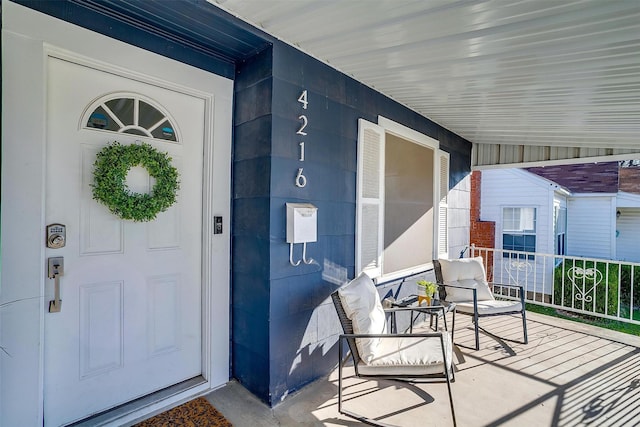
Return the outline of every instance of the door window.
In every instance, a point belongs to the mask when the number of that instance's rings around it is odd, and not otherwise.
[[[113,96],[113,94],[96,102],[88,109],[89,113],[84,123],[85,128],[121,133],[125,133],[174,142],[179,142],[173,122],[160,106],[154,105],[151,100],[143,99],[137,95],[121,95]]]

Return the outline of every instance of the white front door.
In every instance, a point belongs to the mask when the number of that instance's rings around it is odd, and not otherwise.
[[[206,132],[205,103],[203,99],[153,84],[65,60],[48,57],[46,155],[46,224],[58,223],[66,226],[66,247],[46,250],[46,257],[64,257],[64,273],[60,280],[62,305],[60,313],[45,313],[44,398],[44,419],[47,426],[60,425],[78,420],[180,382],[203,374],[202,294],[203,146]],[[176,204],[149,223],[121,220],[92,198],[93,166],[98,151],[113,140],[125,145],[144,142],[169,155],[179,172],[180,187]],[[131,191],[148,193],[154,182],[143,167],[133,167],[126,182]],[[54,280],[47,280],[45,303],[54,297]]]

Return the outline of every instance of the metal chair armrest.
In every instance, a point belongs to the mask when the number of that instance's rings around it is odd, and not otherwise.
[[[438,286],[441,287],[446,287],[464,289],[473,289],[468,287],[455,285],[448,284],[444,284],[438,283]]]
[[[524,286],[520,285],[509,284],[505,284],[494,282],[489,282],[489,285],[494,286],[504,287],[509,288],[513,288],[520,289],[523,293],[524,289]]]
[[[446,287],[470,290],[473,292],[473,296],[474,310],[477,314],[477,300],[478,302],[477,295],[477,289],[475,288],[471,288],[463,286],[452,285],[448,284],[438,284],[438,286],[442,286],[446,288]]]
[[[417,311],[415,310],[419,307],[413,306],[415,307],[409,306],[405,306],[407,307],[395,307],[385,308],[383,309],[385,313],[389,313],[407,311]]]
[[[525,293],[524,286],[520,285],[504,284],[492,282],[490,284],[494,286],[500,286],[498,287],[505,288],[518,289],[519,291],[518,293],[519,299],[522,305],[522,311],[526,310],[525,309]]]
[[[443,336],[443,332],[434,332],[432,333],[427,333],[405,334],[340,334],[340,339],[355,338],[408,338],[420,338],[439,337]]]
[[[444,310],[448,307],[441,305],[436,305],[434,306],[417,306],[397,307],[385,308],[383,312],[387,313],[406,312],[404,311],[412,312],[416,312],[423,313],[429,310],[435,311],[440,310]]]

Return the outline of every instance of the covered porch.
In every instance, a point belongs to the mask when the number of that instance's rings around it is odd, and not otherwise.
[[[638,158],[639,7],[637,2],[434,2],[367,2],[271,1],[268,8],[261,2],[238,0],[185,0],[168,2],[11,0],[3,2],[2,271],[0,303],[0,425],[57,425],[44,405],[56,393],[46,390],[58,368],[47,351],[63,349],[75,370],[79,352],[62,345],[45,330],[64,315],[75,322],[81,316],[69,315],[73,264],[65,264],[65,310],[59,315],[46,311],[54,285],[45,272],[49,255],[71,257],[71,249],[44,248],[45,226],[64,222],[78,243],[80,227],[56,216],[46,196],[54,186],[45,173],[72,168],[46,163],[54,141],[72,141],[48,134],[53,114],[68,110],[49,100],[51,81],[47,62],[93,63],[96,70],[125,78],[116,90],[138,93],[126,85],[145,77],[148,86],[214,98],[208,91],[193,88],[186,71],[228,80],[227,110],[220,126],[201,125],[203,145],[222,148],[214,157],[224,180],[203,172],[201,181],[216,191],[203,191],[185,211],[200,211],[204,233],[214,240],[200,244],[202,288],[200,305],[202,331],[186,331],[202,341],[192,354],[201,358],[193,374],[202,388],[185,390],[168,398],[155,396],[155,387],[144,388],[156,406],[138,408],[129,418],[143,418],[205,393],[234,425],[359,425],[338,415],[336,375],[338,325],[327,295],[360,271],[356,262],[360,121],[389,124],[384,132],[422,141],[428,136],[430,157],[427,180],[434,220],[424,240],[433,251],[426,258],[453,257],[469,245],[471,170]],[[628,425],[638,414],[638,338],[531,314],[529,321],[530,340],[528,346],[481,335],[479,351],[470,350],[473,334],[468,318],[459,316],[455,340],[459,348],[454,396],[460,425]],[[353,409],[394,425],[450,424],[444,384],[399,389],[394,383],[352,383],[347,390]],[[287,202],[311,202],[319,209],[318,242],[310,246],[309,256],[318,262],[294,265],[286,237],[285,206]],[[492,319],[481,324],[494,334],[519,339],[519,320]],[[117,396],[94,410],[72,401],[79,411],[67,423],[120,404],[136,396]],[[124,338],[117,338],[110,347],[117,367],[124,363]],[[116,338],[135,328],[117,327],[105,317]],[[125,298],[115,298],[116,318],[123,318]],[[63,126],[65,132],[76,132],[79,114]],[[104,387],[94,387],[88,402],[101,395]],[[73,343],[80,343],[79,327],[56,331],[74,330]],[[84,93],[84,106],[97,97]],[[163,63],[142,59],[141,52]]]
[[[636,425],[640,416],[640,337],[544,315],[528,312],[529,344],[521,344],[521,321],[518,317],[508,318],[504,316],[483,319],[479,351],[472,350],[474,338],[470,317],[461,316],[456,317],[456,380],[452,387],[458,425],[471,427],[478,426],[580,426],[587,425],[610,426]],[[251,425],[259,427],[282,426],[353,426],[361,424],[339,414],[337,408],[337,369],[287,399],[271,410],[235,381],[208,395],[207,399],[234,425]],[[404,426],[451,426],[446,384],[421,384],[405,386],[392,381],[364,381],[351,378],[345,382],[345,407],[385,423]],[[348,368],[344,371],[348,376],[353,371]],[[508,339],[496,338],[492,333]]]

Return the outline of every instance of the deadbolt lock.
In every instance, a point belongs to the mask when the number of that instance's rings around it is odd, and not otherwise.
[[[56,224],[51,224],[47,226],[46,244],[48,248],[56,249],[63,248],[66,243],[66,226],[62,224]]]

